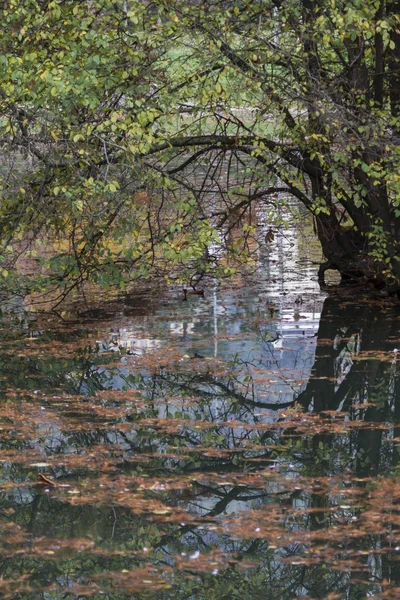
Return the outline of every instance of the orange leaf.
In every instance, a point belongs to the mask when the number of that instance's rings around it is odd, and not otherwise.
[[[44,475],[40,473],[39,474],[39,483],[48,484],[46,485],[56,486],[56,483]]]

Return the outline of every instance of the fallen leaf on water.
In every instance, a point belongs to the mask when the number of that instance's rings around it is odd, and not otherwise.
[[[44,475],[40,473],[39,474],[39,483],[55,486],[57,485],[55,482]]]

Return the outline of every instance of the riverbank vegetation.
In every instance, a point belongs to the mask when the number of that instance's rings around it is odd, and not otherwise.
[[[263,243],[273,243],[274,225],[283,221],[279,207],[294,197],[310,213],[327,262],[320,267],[320,282],[327,268],[338,269],[344,281],[369,283],[392,294],[400,288],[399,114],[400,106],[400,1],[252,0],[193,2],[96,0],[79,3],[66,1],[8,0],[0,9],[3,26],[0,63],[0,138],[2,143],[0,228],[2,285],[23,294],[32,289],[59,289],[58,301],[86,282],[123,288],[136,278],[159,277],[195,285],[203,275],[229,276],[250,260],[260,242],[259,225],[269,223]]]

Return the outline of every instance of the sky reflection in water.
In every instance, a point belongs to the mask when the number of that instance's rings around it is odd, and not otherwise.
[[[3,318],[1,346],[0,471],[1,496],[0,593],[4,598],[150,598],[241,599],[310,597],[315,598],[398,598],[400,573],[398,450],[400,408],[398,366],[400,311],[393,301],[364,298],[361,290],[327,296],[317,287],[313,260],[318,257],[306,228],[301,237],[291,230],[281,231],[272,245],[262,248],[257,272],[220,285],[208,281],[205,298],[194,296],[183,302],[180,290],[145,290],[121,303],[102,304],[95,313],[65,313],[70,322],[57,322],[42,315]]]

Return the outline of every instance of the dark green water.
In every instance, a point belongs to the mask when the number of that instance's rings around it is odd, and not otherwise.
[[[307,249],[313,240],[297,237],[290,231],[279,234],[276,244],[260,253],[258,271],[220,285],[207,281],[204,298],[191,295],[185,303],[179,290],[143,289],[120,302],[98,303],[96,311],[72,305],[63,313],[64,321],[41,314],[4,314],[0,336],[0,596],[5,598],[60,599],[69,598],[230,600],[312,598],[398,598],[400,589],[400,482],[399,478],[400,400],[398,353],[400,346],[400,307],[389,299],[371,298],[360,289],[328,295],[319,291]]]

